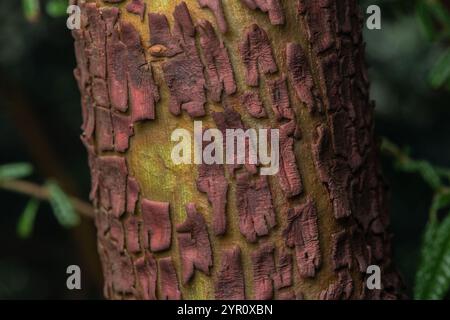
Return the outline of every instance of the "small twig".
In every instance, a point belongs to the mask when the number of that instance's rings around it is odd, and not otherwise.
[[[10,191],[27,195],[42,200],[49,200],[50,196],[49,192],[45,186],[41,186],[27,181],[19,180],[0,181],[0,189]],[[90,218],[94,218],[94,210],[92,206],[88,203],[73,197],[69,197],[72,204],[75,210],[80,214],[86,217]]]
[[[395,158],[399,163],[403,165],[407,165],[413,163],[419,163],[422,161],[412,159],[408,154],[393,143],[385,138],[382,145],[382,150],[387,154]],[[450,194],[450,187],[445,185],[444,183],[440,183],[439,187],[434,187],[430,185],[434,192],[434,198],[433,203],[435,203],[437,198],[441,196]],[[450,181],[450,169],[448,168],[433,166],[433,168],[436,173],[440,178],[444,178]],[[433,206],[430,210],[430,219],[436,219],[436,212],[433,212]],[[426,178],[423,173],[418,170],[416,171],[421,174],[422,178],[426,180]]]
[[[385,138],[384,137],[382,145],[382,149],[385,153],[390,155],[397,159],[398,161],[403,162],[407,162],[411,161],[410,157],[402,150],[397,146],[389,140]]]

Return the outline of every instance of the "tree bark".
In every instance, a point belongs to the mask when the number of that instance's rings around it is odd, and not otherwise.
[[[105,278],[104,295],[112,299],[400,299],[402,284],[392,264],[385,184],[382,177],[373,125],[373,103],[369,99],[369,87],[361,28],[362,16],[355,0],[232,0],[140,1],[107,0],[79,4],[82,9],[82,28],[73,32],[78,67],[74,70],[82,94],[83,125],[82,140],[87,147],[92,178],[91,198],[96,209],[98,248]],[[257,165],[175,165],[171,159],[172,148],[171,133],[180,127],[192,132],[194,120],[201,120],[206,126],[220,130],[242,128],[280,129],[280,172],[274,176],[261,176]],[[368,265],[378,265],[381,269],[382,290],[369,290],[366,286]]]

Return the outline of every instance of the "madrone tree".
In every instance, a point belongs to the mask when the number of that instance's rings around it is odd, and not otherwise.
[[[100,0],[71,2],[81,8],[81,28],[73,31],[77,64],[75,71],[82,97],[83,129],[82,140],[87,148],[92,179],[91,198],[96,209],[98,244],[105,279],[104,294],[109,299],[391,299],[401,297],[401,282],[391,263],[389,220],[386,208],[386,188],[382,178],[373,124],[373,104],[369,98],[369,81],[364,60],[364,43],[362,37],[362,16],[355,0]],[[260,175],[261,164],[174,164],[171,157],[174,145],[170,135],[177,129],[192,130],[194,120],[225,133],[227,129],[279,129],[279,172],[272,176]],[[368,266],[381,267],[381,289],[367,289]]]

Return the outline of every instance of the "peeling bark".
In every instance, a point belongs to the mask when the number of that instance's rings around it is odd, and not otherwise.
[[[242,266],[241,263],[241,251],[239,247],[235,246],[233,248],[227,249],[221,255],[222,260],[220,268],[217,275],[217,280],[215,284],[215,298],[219,300],[241,300],[245,299],[245,285]]]
[[[369,87],[361,28],[361,15],[355,0],[240,0],[234,5],[218,0],[193,0],[166,2],[143,0],[73,1],[82,7],[82,29],[73,31],[77,66],[74,72],[81,93],[82,141],[87,149],[92,181],[90,197],[96,209],[95,217],[98,234],[98,249],[105,279],[104,294],[109,299],[366,299],[402,299],[402,284],[392,262],[385,184],[382,177],[373,122],[373,103],[369,98]],[[280,129],[280,170],[276,176],[261,176],[259,164],[227,165],[195,164],[176,167],[171,161],[171,132],[178,128],[191,128],[194,118],[226,134],[227,129]],[[365,286],[367,265],[379,265],[382,270],[382,290],[368,290]],[[147,13],[148,23],[142,22]]]

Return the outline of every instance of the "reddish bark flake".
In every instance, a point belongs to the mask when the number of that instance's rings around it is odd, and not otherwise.
[[[348,269],[344,269],[340,271],[339,270],[337,282],[330,284],[328,288],[322,291],[319,295],[319,300],[347,300],[351,298],[353,291],[353,281]]]
[[[222,132],[226,137],[226,130],[229,129],[243,129],[245,128],[241,118],[240,114],[233,110],[233,109],[226,107],[224,112],[214,112],[213,111],[212,116],[217,126]]]
[[[346,158],[351,155],[351,149],[350,132],[349,128],[351,125],[347,112],[343,111],[339,111],[334,113],[329,116],[331,136],[332,136],[333,149],[335,154]]]
[[[327,186],[333,206],[334,214],[336,219],[339,219],[347,217],[351,215],[350,192],[350,182],[351,172],[349,166],[345,161],[335,158],[332,145],[330,130],[323,125],[322,125],[317,128],[317,137],[312,146],[313,156],[316,168],[318,171],[321,181]]]
[[[121,253],[115,244],[107,240],[99,241],[99,251],[103,253],[103,258],[106,264],[105,268],[109,271],[106,273],[107,277],[105,282],[110,283],[115,293],[122,294],[131,294],[135,285],[135,279],[133,269],[133,263],[131,257],[125,252]]]
[[[229,136],[227,132],[228,129],[241,129],[245,131],[245,128],[241,118],[241,115],[226,105],[224,112],[212,112],[212,116],[218,128],[222,133],[224,137],[228,138],[224,139],[224,148],[226,149],[227,139],[231,141],[230,143],[236,144],[236,140]],[[257,173],[257,168],[255,164],[251,164],[249,160],[250,144],[250,140],[249,138],[245,140],[246,146],[246,153],[245,157],[244,162],[245,169],[249,172],[253,174]],[[233,147],[235,151],[234,156],[233,164],[228,165],[226,166],[227,170],[230,174],[234,176],[236,170],[242,167],[242,165],[238,164],[237,153],[237,148]]]
[[[279,131],[280,137],[280,167],[277,176],[279,180],[280,186],[286,196],[290,198],[301,194],[303,190],[303,186],[294,151],[294,137],[299,133],[294,120],[281,126]]]
[[[173,17],[175,21],[174,32],[175,37],[179,38],[185,50],[188,50],[195,46],[195,40],[194,38],[196,33],[194,24],[187,5],[184,1],[175,7],[173,14]]]
[[[275,289],[279,290],[288,287],[292,286],[293,282],[293,273],[292,256],[284,246],[282,248],[278,256],[276,268],[277,268],[276,272],[273,276],[274,283]]]
[[[274,293],[274,288],[273,283],[272,276],[276,271],[274,261],[274,246],[271,244],[265,244],[253,252],[252,251],[251,258],[253,271],[254,289],[255,296],[254,297],[255,300],[269,300],[273,299]]]
[[[127,48],[127,57],[126,61],[127,67],[127,75],[129,90],[129,98],[131,110],[131,119],[133,123],[138,121],[151,119],[155,119],[155,105],[160,99],[158,89],[154,82],[151,67],[146,60],[139,33],[131,23],[126,22],[122,22],[121,29],[121,37]]]
[[[89,29],[85,33],[87,37],[88,46],[87,51],[89,62],[89,71],[92,76],[102,79],[106,79],[106,26],[95,3],[83,4],[84,13],[85,12]]]
[[[381,235],[369,234],[368,238],[367,236],[367,241],[370,248],[370,253],[372,254],[374,261],[383,261],[383,258],[387,255],[385,251],[386,249],[384,246],[386,239],[384,239],[384,235]]]
[[[335,40],[336,14],[334,4],[336,3],[328,0],[313,1],[305,0],[299,0],[298,11],[299,9],[299,14],[306,16],[307,27],[306,29],[309,42],[313,44],[315,51],[319,53],[326,51],[335,45]]]
[[[370,177],[373,173],[373,168],[368,167],[368,169],[362,171],[359,177],[355,177],[351,184],[352,195],[351,193],[353,207],[355,213],[355,217],[360,225],[362,226],[362,230],[365,232],[369,231],[369,227],[379,214],[380,210],[378,197],[372,186],[370,186]]]
[[[223,165],[211,164],[212,165],[205,164],[201,164],[198,169],[199,171],[197,181],[197,187],[199,191],[207,194],[209,202],[211,203],[213,212],[213,231],[216,236],[224,235],[226,232],[227,223],[226,218],[226,208],[228,187],[228,183],[226,179]]]
[[[108,252],[106,250],[104,243],[107,241],[102,235],[98,234],[97,245],[99,257],[100,257],[103,274],[104,281],[103,290],[103,295],[109,300],[112,296],[112,271],[110,270],[111,264],[109,260]],[[96,219],[97,231],[99,226],[97,218],[98,216],[97,214]]]
[[[120,12],[118,8],[112,7],[108,7],[106,8],[102,8],[102,15],[106,23],[106,30],[107,34],[106,43],[107,67],[109,95],[111,107],[117,111],[126,112],[128,108],[128,94],[126,66],[124,62],[126,59],[127,49],[124,43],[120,39],[117,22],[119,17]]]
[[[363,232],[358,230],[354,230],[352,236],[352,252],[358,265],[359,270],[361,273],[365,273],[368,267],[371,263],[371,259],[370,250],[366,243]]]
[[[227,95],[231,95],[235,93],[237,89],[234,77],[233,69],[230,60],[227,49],[222,41],[219,40],[211,23],[205,20],[201,20],[198,24],[197,29],[200,36],[200,45],[202,49],[208,80],[207,87],[213,101],[218,102],[222,101],[222,93],[224,90]]]
[[[88,155],[88,163],[90,171],[91,177],[91,188],[89,198],[93,203],[95,207],[98,207],[100,201],[99,192],[100,180],[99,182],[100,174],[97,165],[97,160],[95,151],[93,145],[90,144],[82,134],[81,139],[82,143],[85,145]]]
[[[153,252],[160,252],[169,249],[171,245],[171,230],[172,228],[169,210],[169,203],[151,201],[143,198],[141,206],[143,221],[143,244],[144,248],[149,248]]]
[[[97,235],[100,239],[100,237],[104,237],[110,229],[109,217],[105,211],[103,210],[99,210],[97,214],[95,216],[95,225],[97,229]]]
[[[110,109],[110,104],[107,85],[105,80],[97,78],[94,78],[92,82],[92,94],[94,98],[94,100],[97,106],[106,108]]]
[[[260,98],[259,93],[252,91],[248,91],[243,94],[242,95],[240,99],[241,104],[244,105],[247,110],[252,117],[259,118],[266,118],[267,116],[263,103]]]
[[[351,150],[349,157],[348,157],[352,171],[357,171],[361,167],[365,160],[365,155],[361,152],[359,138],[360,131],[354,126],[347,127],[346,134],[347,138],[349,147]],[[363,137],[368,135],[363,133]]]
[[[139,185],[136,179],[132,177],[128,177],[127,184],[127,199],[126,212],[131,215],[135,213],[137,201],[138,201],[140,190]]]
[[[157,270],[157,266],[155,258],[150,253],[146,252],[146,254],[138,258],[134,263],[138,283],[140,288],[140,292],[138,292],[138,296],[143,300],[156,300]]]
[[[215,15],[216,21],[220,31],[225,34],[228,30],[228,25],[224,12],[222,2],[222,0],[198,0],[199,5],[203,8],[209,8],[213,13]]]
[[[131,258],[126,254],[121,254],[118,256],[114,256],[114,253],[111,258],[112,264],[111,268],[112,272],[112,281],[113,287],[115,292],[125,294],[131,293],[133,291],[133,287],[135,283],[132,264]]]
[[[185,110],[192,118],[205,116],[204,106],[206,102],[206,100],[204,91],[205,83],[203,75],[203,67],[198,59],[194,61],[192,58],[178,56],[163,65],[165,79],[168,84],[171,95],[169,109],[173,115],[180,115],[181,110]]]
[[[272,108],[278,120],[291,120],[295,119],[295,115],[290,102],[288,89],[286,81],[286,77],[284,75],[279,79],[271,81],[268,81],[268,86],[271,100],[272,104]]]
[[[245,288],[244,275],[241,260],[241,251],[238,246],[234,246],[229,249],[225,249],[222,253],[220,269],[217,274],[217,279],[215,285],[215,298],[218,300],[245,300]]]
[[[249,173],[242,173],[237,176],[237,184],[236,191],[237,205],[239,213],[239,225],[240,231],[246,238],[249,242],[256,242],[258,237],[264,236],[268,235],[270,230],[276,226],[276,220],[275,213],[272,202],[272,197],[266,176],[260,176],[256,178],[251,177]]]
[[[112,123],[111,114],[110,110],[100,107],[95,107],[95,134],[98,147],[99,151],[103,152],[110,151],[114,150],[114,136]]]
[[[279,0],[241,0],[246,6],[252,10],[258,9],[265,13],[268,13],[271,24],[276,25],[281,25],[285,23],[285,17],[282,6]]]
[[[314,97],[316,92],[313,79],[307,57],[300,44],[288,43],[286,49],[287,62],[289,75],[297,96],[300,100],[300,101],[306,105],[311,113],[317,112],[317,108]]]
[[[288,247],[295,248],[295,253],[298,269],[301,277],[308,278],[314,277],[321,263],[321,253],[320,253],[316,206],[311,198],[309,198],[305,204],[292,208],[288,212],[288,224],[283,233]]]
[[[130,137],[134,135],[133,125],[131,122],[131,117],[127,115],[121,114],[112,111],[111,116],[114,135],[114,147],[116,152],[124,153],[128,150]]]
[[[91,96],[87,94],[85,94],[82,99],[82,106],[83,122],[82,127],[83,133],[83,137],[82,137],[85,141],[86,142],[90,144],[94,138],[95,128],[96,119],[95,118],[95,110]]]
[[[100,7],[98,10],[102,19],[105,24],[106,31],[105,35],[108,36],[117,31],[117,28],[115,31],[117,21],[120,15],[120,11],[119,8],[110,6],[106,6],[104,7]],[[83,21],[83,18],[82,21],[82,25],[85,27],[89,27],[88,21]],[[82,4],[82,6],[85,6],[90,4],[85,3],[87,4]]]
[[[186,284],[193,278],[195,269],[199,270],[208,275],[213,264],[211,246],[204,217],[197,211],[193,203],[186,205],[187,218],[185,222],[177,226],[179,248],[182,267],[183,279],[183,283]]]
[[[246,70],[245,72],[247,85],[255,87],[259,85],[259,72],[266,74],[272,74],[278,71],[272,48],[266,31],[261,28],[258,25],[254,24],[249,27],[239,48],[242,59]]]
[[[192,118],[205,116],[205,111],[204,106],[206,103],[205,89],[206,85],[203,72],[203,67],[196,45],[195,37],[196,31],[186,4],[187,3],[183,2],[176,7],[173,15],[175,20],[174,37],[178,39],[183,49],[184,53],[173,57],[163,64],[164,78],[169,88],[170,94],[169,110],[174,115],[180,115],[181,110],[185,110]]]
[[[126,237],[126,244],[128,252],[135,254],[141,252],[141,249],[139,235],[140,221],[138,217],[134,215],[130,215],[125,219],[124,224],[125,231]]]
[[[177,39],[174,38],[171,33],[169,23],[166,16],[162,14],[154,13],[149,13],[148,17],[150,33],[150,46],[151,44],[150,52],[153,56],[160,57],[171,57],[184,51],[183,50],[180,45]]]
[[[146,3],[141,0],[131,0],[131,1],[126,7],[127,11],[133,14],[134,14],[138,15],[141,19],[142,22],[144,19],[146,7]]]
[[[286,290],[288,291],[283,291],[278,294],[277,300],[287,301],[288,300],[300,300],[302,299],[297,299],[294,291],[292,290]]]
[[[75,41],[74,45],[75,51],[75,55],[77,63],[77,67],[74,72],[75,77],[78,83],[79,88],[82,93],[85,93],[90,80],[90,77],[88,67],[88,58],[85,51],[87,44],[84,31],[82,30],[73,30],[72,35]]]
[[[128,172],[125,158],[114,156],[105,156],[97,158],[96,162],[96,167],[99,172],[98,178],[99,184],[100,202],[105,209],[111,209],[111,212],[114,217],[119,218],[125,213],[126,199],[126,191]]]
[[[178,279],[177,277],[176,270],[170,257],[166,257],[168,258],[163,258],[158,260],[161,295],[160,300],[181,300],[181,293],[179,289]]]
[[[107,219],[109,227],[110,240],[111,240],[120,252],[124,252],[125,246],[125,234],[123,226],[121,221],[115,217],[109,216],[105,219]]]
[[[352,263],[352,256],[351,245],[349,235],[344,229],[343,231],[336,233],[332,234],[331,241],[331,249],[332,247],[331,259],[334,270],[338,270],[346,267],[351,269]]]
[[[339,69],[339,59],[337,53],[332,53],[320,59],[321,73],[322,74],[321,81],[321,86],[326,93],[326,98],[325,100],[327,109],[331,111],[339,110],[343,107],[343,103],[342,98],[345,97],[341,94],[342,90],[341,80],[342,76]]]

